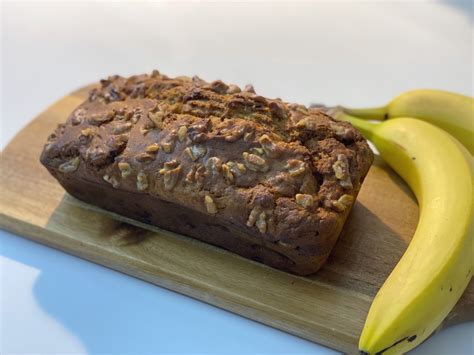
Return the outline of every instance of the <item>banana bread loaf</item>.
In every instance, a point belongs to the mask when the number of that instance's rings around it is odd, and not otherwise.
[[[303,275],[317,271],[327,258],[336,241],[373,159],[371,151],[360,133],[349,124],[337,121],[321,111],[257,95],[250,85],[244,89],[218,81],[208,83],[197,77],[179,77],[172,79],[155,71],[150,75],[141,75],[128,78],[114,76],[104,80],[48,139],[41,156],[41,162],[70,194],[81,200],[125,216],[210,243],[277,268]]]

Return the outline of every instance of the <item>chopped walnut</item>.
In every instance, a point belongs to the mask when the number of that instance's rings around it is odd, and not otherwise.
[[[114,134],[121,134],[128,131],[132,128],[132,123],[128,122],[125,123],[116,125],[113,129],[112,132]]]
[[[218,174],[221,170],[222,168],[222,164],[220,159],[216,157],[212,157],[208,159],[206,163],[206,174],[209,175],[214,176]]]
[[[336,179],[340,180],[340,184],[343,188],[347,188],[350,189],[353,187],[349,173],[349,164],[346,156],[342,154],[338,154],[337,159],[337,160],[332,166]]]
[[[73,126],[78,125],[82,122],[86,115],[86,110],[82,108],[81,108],[77,110],[76,110],[73,115],[71,119],[71,123]]]
[[[187,133],[188,129],[187,126],[180,126],[178,130],[178,138],[179,142],[183,142],[185,140]]]
[[[244,152],[243,155],[244,160],[247,168],[253,171],[258,171],[265,172],[269,170],[269,167],[266,161],[266,160],[255,154],[251,154],[247,152]]]
[[[332,122],[331,121],[330,126],[331,128],[334,132],[336,136],[343,139],[347,139],[347,138],[351,131],[349,128]]]
[[[115,188],[119,187],[119,182],[115,177],[105,174],[103,177],[104,180],[109,183]]]
[[[231,184],[234,182],[234,176],[228,164],[222,164],[222,169],[224,177],[227,182]]]
[[[248,150],[253,154],[262,155],[264,155],[264,150],[261,148],[257,147],[253,147]]]
[[[279,146],[268,137],[268,135],[264,134],[259,138],[259,142],[267,156],[268,156],[272,158],[279,157],[277,156],[281,155],[282,151]]]
[[[288,162],[285,166],[291,176],[297,176],[301,175],[305,173],[307,169],[307,164],[300,160],[290,159],[292,160],[288,160]]]
[[[161,145],[164,152],[169,154],[173,152],[175,143],[174,141],[170,141],[166,142],[162,142]]]
[[[187,147],[185,150],[186,154],[191,158],[191,160],[195,161],[205,155],[207,151],[207,149],[205,146],[201,145],[192,145],[191,147]]]
[[[194,175],[195,171],[194,167],[191,169],[190,169],[186,175],[185,180],[186,183],[192,183],[194,179]]]
[[[130,119],[133,124],[135,124],[139,121],[142,116],[143,112],[142,108],[138,107],[137,106],[134,110],[132,115]]]
[[[246,172],[246,168],[244,164],[240,163],[236,163],[236,165],[235,165],[237,169],[238,173],[236,172],[238,175],[241,175]],[[232,170],[233,171],[234,171],[233,167]]]
[[[308,116],[297,122],[296,127],[303,128],[314,131],[317,129],[317,120],[315,117],[311,116]]]
[[[267,229],[266,215],[265,212],[261,212],[256,222],[255,221],[255,225],[260,232],[261,233],[263,234],[266,233]]]
[[[137,175],[137,187],[138,191],[143,191],[147,189],[148,187],[148,178],[146,174],[142,171],[140,171]]]
[[[77,170],[80,162],[80,158],[79,157],[75,157],[66,162],[59,165],[58,170],[63,173],[69,173],[73,172]]]
[[[246,223],[247,226],[250,227],[254,226],[261,212],[262,212],[260,207],[254,207],[251,211],[249,215],[248,219]]]
[[[132,169],[129,163],[125,162],[119,162],[118,165],[118,167],[121,173],[122,178],[126,178],[127,177],[131,174],[132,170]]]
[[[235,177],[239,177],[246,173],[246,168],[244,164],[231,161],[228,162],[222,165],[222,169],[224,176],[224,177],[228,183],[232,183],[235,181]]]
[[[140,153],[135,156],[135,160],[139,162],[146,163],[148,163],[154,160],[155,158],[154,156],[147,153]]]
[[[346,210],[346,209],[350,207],[353,201],[353,197],[352,196],[347,194],[343,194],[337,201],[332,201],[332,207],[334,207],[337,211],[342,212]]]
[[[164,163],[164,168],[160,169],[159,173],[164,176],[164,187],[166,191],[170,191],[174,188],[178,181],[182,169],[180,165],[176,160],[174,160]]]
[[[176,160],[172,160],[164,163],[164,168],[169,170],[172,169],[173,169],[179,166],[180,165],[178,161]]]
[[[215,214],[218,212],[217,207],[214,201],[211,196],[207,195],[205,195],[204,201],[208,213]]]
[[[98,126],[111,121],[114,118],[115,114],[113,111],[105,114],[101,113],[92,114],[88,119],[88,121],[90,124]]]
[[[246,142],[250,142],[254,137],[254,133],[255,135],[254,131],[250,131],[252,132],[248,132],[244,134],[244,141]]]
[[[158,111],[156,112],[150,112],[148,113],[148,117],[153,124],[155,129],[156,128],[159,129],[163,129],[163,122],[164,114],[162,111]]]
[[[156,153],[160,148],[159,144],[155,143],[152,144],[146,147],[146,149],[145,149],[147,153]]]
[[[140,130],[139,128],[141,134],[144,136],[149,132],[151,128],[147,128],[149,127],[145,125],[141,127],[140,126]]]
[[[178,166],[177,168],[167,171],[164,174],[164,187],[166,191],[170,191],[174,188],[178,181],[181,170],[181,166]]]
[[[107,164],[108,160],[110,156],[110,151],[106,151],[103,147],[99,146],[91,146],[86,150],[85,155],[85,160],[95,166],[100,167],[106,164]]]
[[[296,194],[295,199],[298,204],[305,208],[313,206],[314,202],[313,196],[308,194]]]

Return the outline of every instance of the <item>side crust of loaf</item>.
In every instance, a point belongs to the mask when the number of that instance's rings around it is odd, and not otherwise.
[[[115,76],[101,82],[100,88],[93,90],[90,95],[48,139],[41,156],[41,162],[71,195],[86,202],[128,217],[204,241],[282,270],[304,275],[316,272],[327,258],[337,239],[373,159],[370,149],[360,133],[348,123],[338,121],[321,111],[262,97],[256,94],[251,86],[244,89],[218,81],[208,83],[196,77],[169,78],[155,71],[151,74],[124,78]]]

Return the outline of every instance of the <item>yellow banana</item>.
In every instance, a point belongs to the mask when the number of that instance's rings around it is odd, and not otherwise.
[[[474,99],[467,96],[439,90],[420,89],[406,92],[398,96],[385,106],[376,108],[357,109],[343,108],[346,113],[350,115],[362,118],[376,120],[381,120],[402,117],[409,117],[418,118],[433,124],[447,131],[465,145],[469,152],[474,155]]]
[[[416,195],[420,209],[419,222],[413,238],[406,251],[375,297],[368,314],[359,342],[360,353],[377,354],[404,353],[421,343],[437,328],[459,299],[471,279],[474,265],[474,226],[474,175],[473,158],[459,142],[446,132],[428,123],[412,118],[401,118],[380,123],[374,123],[339,113],[339,118],[350,122],[362,131],[365,136],[373,142],[386,162],[404,179]]]

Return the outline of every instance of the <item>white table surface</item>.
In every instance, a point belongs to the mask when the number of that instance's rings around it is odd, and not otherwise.
[[[473,16],[470,2],[356,1],[334,2],[328,1],[292,4],[286,3],[153,3],[149,2],[67,3],[57,2],[1,3],[1,46],[1,148],[32,118],[52,103],[72,90],[110,74],[131,75],[158,69],[167,75],[197,74],[208,80],[221,79],[241,85],[251,82],[262,95],[303,103],[316,102],[360,106],[381,104],[403,90],[422,87],[439,88],[473,95]],[[25,353],[126,353],[325,354],[333,351],[192,299],[29,241],[0,230],[0,350],[2,354]],[[441,331],[415,350],[413,354],[473,354],[474,322]]]

